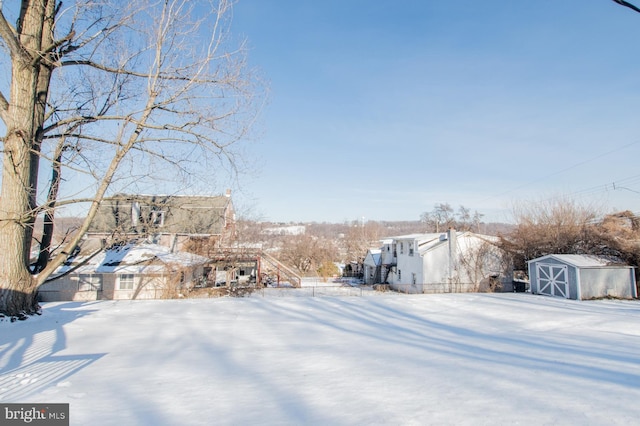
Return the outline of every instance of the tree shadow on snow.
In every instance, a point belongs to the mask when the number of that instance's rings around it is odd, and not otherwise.
[[[24,402],[29,397],[54,385],[65,386],[64,380],[101,358],[105,354],[60,355],[56,353],[67,349],[66,336],[63,327],[81,317],[88,315],[95,311],[85,308],[77,310],[87,304],[75,302],[56,304],[45,304],[42,317],[33,317],[23,322],[0,324],[0,402]]]
[[[553,334],[546,336],[542,334],[525,330],[509,332],[490,332],[472,326],[473,320],[466,327],[464,315],[460,314],[460,324],[455,325],[436,320],[436,316],[428,312],[419,315],[392,305],[369,298],[364,304],[355,299],[326,298],[317,300],[312,311],[299,311],[279,312],[279,315],[286,315],[328,327],[336,332],[348,333],[368,339],[384,341],[395,349],[388,356],[398,359],[404,356],[402,347],[417,349],[424,357],[422,362],[428,362],[429,354],[446,355],[452,364],[458,362],[463,369],[474,365],[491,366],[490,372],[497,377],[508,374],[504,371],[510,367],[517,370],[538,370],[557,375],[581,380],[586,379],[625,387],[636,390],[640,388],[640,374],[636,373],[640,360],[635,339],[627,339],[629,345],[620,345],[618,338],[609,344],[605,341],[600,341],[598,347],[587,337],[572,334],[570,327],[560,336]]]

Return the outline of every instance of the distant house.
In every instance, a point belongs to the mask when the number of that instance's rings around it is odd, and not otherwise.
[[[601,257],[586,255],[562,254],[551,254],[529,261],[528,265],[531,293],[580,300],[608,297],[631,299],[637,297],[637,292],[634,267],[613,262]]]
[[[169,248],[155,244],[141,243],[130,243],[106,249],[92,251],[89,242],[82,250],[69,258],[66,263],[53,274],[51,279],[41,286],[38,290],[40,301],[80,301],[110,299],[152,299],[176,297],[177,293],[197,285],[204,280],[206,272],[204,265],[208,262],[207,258],[189,253],[179,252],[171,252]]]
[[[219,196],[131,195],[120,194],[103,200],[100,204],[99,209],[87,233],[87,238],[121,241],[129,241],[133,239],[146,238],[155,243],[180,251],[188,241],[206,240],[218,246],[224,245],[235,233],[235,217],[230,190],[225,195]]]
[[[304,235],[306,232],[306,226],[302,225],[281,225],[283,226],[278,226],[266,228],[261,231],[262,234],[267,235],[274,235],[272,236],[279,235],[281,236],[286,235]]]
[[[363,279],[365,284],[369,285],[381,282],[381,249],[369,249],[363,263],[364,273]]]
[[[510,290],[511,276],[506,272],[507,264],[502,253],[495,244],[495,237],[465,232],[459,233],[452,229],[445,233],[414,234],[394,237],[384,240],[380,256],[380,281],[389,284],[393,289],[410,293],[429,293],[452,292],[483,291],[494,289]]]

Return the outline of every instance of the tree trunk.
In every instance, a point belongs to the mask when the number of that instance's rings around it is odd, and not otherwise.
[[[0,259],[0,312],[9,315],[17,315],[21,312],[34,313],[37,309],[34,294],[35,290],[29,264],[30,247],[34,218],[31,203],[30,191],[25,191],[24,187],[29,187],[30,163],[29,143],[21,135],[28,133],[23,130],[14,128],[9,130],[9,135],[5,140],[5,151],[3,161],[3,175],[0,208],[0,246],[4,248]]]
[[[10,316],[35,313],[39,309],[36,298],[37,282],[32,275],[30,265],[31,242],[35,223],[38,166],[47,95],[52,68],[42,52],[53,45],[53,23],[55,12],[55,1],[49,0],[32,2],[24,1],[17,27],[19,43],[11,46],[12,67],[10,105],[5,121],[7,132],[4,142],[4,148],[0,205],[0,247],[4,248],[0,260],[0,312]]]

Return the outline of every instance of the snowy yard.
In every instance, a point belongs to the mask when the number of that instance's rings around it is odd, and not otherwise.
[[[517,424],[528,425],[553,424],[590,425],[637,424],[640,411],[640,302],[629,301],[580,302],[522,294],[371,295],[366,297],[333,297],[229,298],[200,300],[70,303],[45,303],[43,316],[16,323],[0,322],[0,402],[70,403],[71,425],[290,425]]]

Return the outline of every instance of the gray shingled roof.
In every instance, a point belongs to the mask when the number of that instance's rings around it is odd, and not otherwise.
[[[89,233],[111,233],[115,232],[140,234],[149,232],[162,233],[217,235],[222,234],[225,224],[225,213],[231,205],[231,199],[227,196],[173,196],[151,195],[130,195],[120,194],[113,197],[107,198],[100,204],[99,210],[90,227]]]

